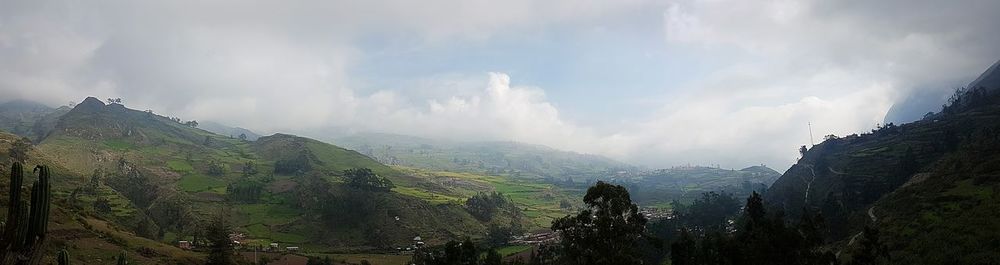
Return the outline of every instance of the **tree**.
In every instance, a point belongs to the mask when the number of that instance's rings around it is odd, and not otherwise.
[[[160,230],[153,221],[147,217],[148,218],[144,218],[138,222],[136,227],[135,234],[139,236],[151,239],[157,239],[157,230]]]
[[[246,161],[242,168],[242,174],[244,177],[248,177],[256,175],[258,172],[257,168],[254,162],[252,161]]]
[[[186,122],[183,124],[192,128],[196,128],[199,124],[197,121],[193,120]]]
[[[568,264],[592,265],[603,264],[641,264],[641,254],[638,246],[639,240],[645,237],[645,230],[646,218],[638,211],[638,207],[633,203],[628,192],[624,187],[599,181],[595,186],[589,188],[584,198],[586,208],[575,216],[566,216],[553,222],[552,229],[561,232],[563,239],[561,243],[563,250],[562,260]]]
[[[849,265],[887,264],[890,261],[887,247],[879,240],[879,230],[875,227],[870,225],[866,225],[863,230],[861,238],[859,242],[860,247],[858,248],[852,253]]]
[[[112,211],[112,206],[110,205],[110,201],[106,198],[102,196],[96,199],[93,204],[93,207],[96,212],[103,214],[110,214]]]
[[[492,220],[494,216],[504,210],[513,210],[514,214],[517,215],[516,207],[511,201],[500,192],[486,193],[482,193],[480,192],[466,200],[465,205],[466,211],[470,213],[474,217],[482,221],[488,221]]]
[[[801,156],[802,156],[803,158],[808,150],[809,149],[805,146],[807,145],[802,145],[801,147],[800,145],[799,151]]]
[[[454,241],[450,241],[444,245],[444,251],[429,251],[422,249],[417,250],[411,259],[411,264],[420,265],[481,265],[479,251],[475,245],[471,240],[467,239],[461,243]]]
[[[245,133],[241,133],[238,137],[238,139],[243,140],[241,141],[246,141],[247,139],[247,135]]]
[[[514,235],[520,233],[521,231],[520,225],[515,221],[512,221],[509,226],[503,226],[495,224],[490,225],[487,235],[486,240],[489,245],[495,247],[499,247],[506,246]]]
[[[231,241],[229,236],[232,230],[228,218],[228,214],[224,211],[220,211],[215,217],[206,229],[205,233],[206,237],[210,244],[209,253],[206,265],[233,265],[237,264],[234,258],[234,252]]]
[[[213,176],[221,176],[225,174],[225,168],[224,164],[213,160],[214,161],[210,161],[208,165],[207,174]]]
[[[280,160],[276,161],[274,166],[273,173],[280,175],[300,175],[308,172],[312,170],[312,162],[314,157],[309,153],[305,151],[302,151],[292,158]]]
[[[740,208],[740,202],[730,194],[723,192],[719,193],[715,192],[707,192],[702,194],[701,198],[697,199],[690,205],[685,213],[685,221],[689,224],[701,228],[711,227],[714,228],[720,228],[726,225],[729,218],[735,214]]]
[[[781,214],[768,214],[765,210],[763,200],[759,193],[753,192],[748,199],[741,218],[739,227],[734,233],[719,229],[705,230],[699,239],[693,239],[686,229],[682,231],[681,239],[672,245],[671,258],[674,264],[814,264],[830,265],[837,259],[832,253],[822,247],[825,242],[823,236],[825,227],[821,216],[812,214],[807,211],[798,225],[794,227],[787,226]]]
[[[390,180],[375,174],[370,168],[354,168],[345,170],[343,174],[347,181],[348,186],[368,191],[373,191],[388,192],[395,186]]]
[[[263,192],[263,184],[256,181],[245,179],[244,179],[228,184],[226,194],[228,199],[233,202],[256,203],[260,198]]]
[[[490,249],[492,250],[488,251],[483,262],[481,263],[484,265],[501,265],[503,264],[502,260],[502,256],[494,249]]]
[[[677,265],[691,265],[696,264],[696,254],[697,248],[695,240],[687,229],[682,229],[679,240],[671,245],[671,256],[672,264]]]

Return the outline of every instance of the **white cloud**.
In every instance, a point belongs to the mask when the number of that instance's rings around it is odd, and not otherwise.
[[[865,131],[881,120],[890,106],[920,85],[946,83],[971,77],[1000,57],[1000,35],[996,31],[1000,2],[972,0],[944,2],[931,0],[839,1],[801,0],[559,1],[426,1],[300,1],[247,4],[229,1],[102,2],[98,3],[4,1],[0,10],[0,91],[7,98],[30,98],[57,105],[86,96],[123,97],[130,106],[193,119],[215,120],[263,131],[320,131],[333,127],[469,140],[513,140],[600,154],[658,167],[684,163],[715,164],[736,167],[765,162],[781,170],[795,159],[798,145],[809,143],[806,122],[813,122],[816,139],[827,133],[844,134]],[[571,25],[600,28],[602,20],[629,18],[633,13],[650,9],[663,10],[663,20],[648,28],[662,31],[665,49],[680,49],[723,66],[699,74],[697,80],[659,94],[651,87],[650,97],[665,97],[648,120],[610,125],[570,123],[541,88],[521,85],[505,73],[510,69],[466,69],[482,75],[435,73],[404,88],[361,88],[351,71],[365,56],[362,46],[371,36],[406,36],[412,50],[458,40],[489,43],[510,32],[528,32],[517,36],[552,33],[556,27]]]

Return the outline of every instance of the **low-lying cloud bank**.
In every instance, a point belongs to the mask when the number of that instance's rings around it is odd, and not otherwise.
[[[602,154],[629,162],[657,167],[691,163],[736,167],[764,163],[781,170],[795,161],[797,146],[810,143],[807,123],[812,123],[816,142],[825,134],[847,134],[869,130],[883,119],[890,106],[928,84],[948,84],[926,88],[947,90],[966,82],[1000,57],[998,1],[848,1],[788,0],[783,1],[683,0],[679,1],[570,1],[566,3],[523,1],[449,1],[417,4],[411,1],[296,2],[253,5],[195,1],[144,3],[110,1],[101,3],[6,1],[0,15],[0,93],[9,99],[22,98],[58,105],[90,95],[125,98],[127,105],[191,119],[220,121],[265,132],[285,131],[318,133],[333,127],[355,131],[374,131],[463,140],[514,140],[582,152]],[[569,121],[543,89],[520,83],[504,69],[474,69],[482,74],[418,84],[413,87],[458,85],[466,89],[444,97],[439,90],[422,98],[406,88],[358,89],[366,82],[351,77],[351,67],[366,56],[360,47],[370,35],[403,34],[421,36],[413,47],[440,45],[456,39],[488,42],[512,32],[599,24],[608,19],[626,19],[634,10],[662,8],[662,20],[650,34],[663,34],[663,49],[685,49],[694,57],[724,65],[678,87],[651,88],[650,100],[657,103],[648,119],[609,125]]]

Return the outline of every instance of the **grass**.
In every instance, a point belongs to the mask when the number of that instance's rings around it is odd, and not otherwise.
[[[243,215],[246,221],[243,223],[248,225],[257,224],[277,225],[286,223],[303,214],[298,210],[287,206],[272,204],[245,204],[236,206],[237,212]]]
[[[533,247],[529,245],[513,245],[511,246],[507,246],[497,249],[497,252],[503,257],[505,257],[519,253],[529,250]]]
[[[295,220],[304,213],[296,209],[286,206],[274,204],[245,204],[236,206],[235,216],[236,224],[244,228],[250,239],[272,242],[291,243],[301,244],[309,242],[309,231],[279,231],[276,227],[289,223]]]
[[[180,173],[189,173],[194,171],[194,170],[193,166],[189,163],[185,161],[181,160],[169,160],[171,161],[167,161],[167,167],[171,170]]]
[[[122,151],[132,149],[136,148],[135,147],[132,143],[125,141],[121,139],[108,139],[104,141],[104,145],[108,147],[117,151]]]
[[[217,178],[198,174],[187,174],[180,179],[177,183],[177,185],[182,191],[195,193],[196,192],[211,191],[219,194],[218,188],[222,188],[222,194],[225,190],[226,182]]]
[[[953,188],[943,193],[945,195],[959,196],[970,197],[982,200],[986,200],[990,198],[992,191],[989,186],[980,186],[974,185],[972,179],[969,179],[956,182],[956,187]]]
[[[406,187],[396,187],[394,191],[407,195],[426,200],[433,203],[447,203],[454,202],[463,203],[465,199],[479,192],[485,192],[498,191],[509,197],[523,212],[530,220],[535,229],[548,227],[554,219],[570,214],[570,210],[559,208],[559,202],[563,200],[578,201],[582,195],[582,191],[568,190],[559,188],[549,184],[539,182],[533,179],[523,179],[507,176],[491,176],[467,173],[435,171],[406,167],[394,167],[405,174],[415,176],[426,182],[436,183],[444,187],[439,190],[424,186]]]
[[[464,202],[464,198],[460,197],[437,193],[432,192],[422,189],[411,187],[397,187],[392,189],[393,191],[401,194],[418,198],[429,202],[436,205],[454,203],[460,204]]]

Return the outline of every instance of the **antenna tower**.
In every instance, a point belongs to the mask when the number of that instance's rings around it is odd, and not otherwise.
[[[814,146],[815,144],[813,139],[813,135],[811,127],[811,122],[808,122],[809,132],[811,146]]]

